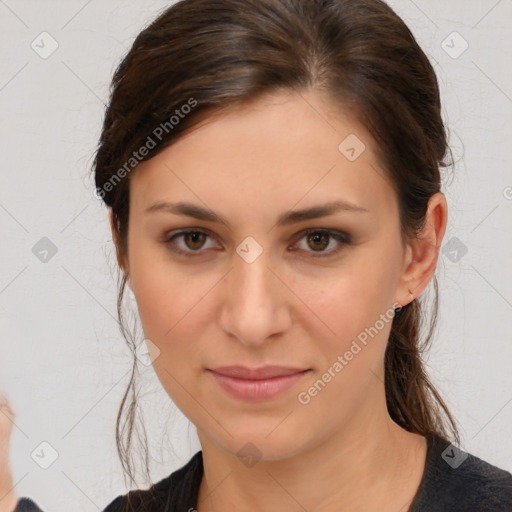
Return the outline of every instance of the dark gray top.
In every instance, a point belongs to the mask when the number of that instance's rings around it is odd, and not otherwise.
[[[428,447],[425,469],[422,480],[411,505],[407,512],[512,512],[512,474],[455,447],[440,436],[427,437]],[[123,512],[131,510],[139,512],[187,512],[191,509],[196,509],[198,493],[203,473],[202,451],[198,451],[185,465],[146,490],[135,490],[117,497],[105,508],[103,512]],[[40,508],[29,498],[20,498],[14,512],[42,512]],[[149,503],[141,506],[141,499]]]

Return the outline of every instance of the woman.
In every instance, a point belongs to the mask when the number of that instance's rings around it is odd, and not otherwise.
[[[433,279],[437,309],[436,266],[447,220],[447,203],[440,189],[440,168],[446,168],[447,142],[435,72],[404,22],[381,0],[184,0],[173,5],[141,32],[114,75],[111,96],[94,165],[97,194],[107,205],[122,278],[118,305],[128,283],[137,302],[149,357],[167,394],[196,427],[202,448],[184,467],[147,489],[114,498],[104,511],[134,510],[211,512],[225,510],[391,511],[512,511],[512,474],[457,448],[459,438],[454,419],[426,374],[421,355],[434,332],[436,308],[425,340],[420,339],[421,295]],[[136,399],[132,380],[118,416],[118,447],[127,475],[133,472],[121,416],[128,409],[127,425],[134,425]],[[32,501],[22,497],[15,510],[38,510]],[[131,339],[135,365],[140,345]]]

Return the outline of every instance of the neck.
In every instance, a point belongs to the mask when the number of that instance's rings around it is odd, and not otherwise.
[[[200,485],[197,508],[197,512],[222,512],[235,509],[242,512],[295,510],[313,512],[338,512],[342,503],[345,510],[363,511],[374,510],[381,512],[407,510],[421,482],[425,465],[427,446],[425,437],[408,432],[392,421],[385,406],[385,399],[359,411],[343,429],[333,432],[324,439],[312,442],[288,457],[272,460],[263,457],[253,465],[246,466],[232,453],[225,451],[198,429],[203,455],[204,474]]]

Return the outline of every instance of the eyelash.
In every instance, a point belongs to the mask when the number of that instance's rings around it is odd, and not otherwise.
[[[326,252],[319,251],[316,255],[314,251],[304,251],[306,252],[310,252],[313,258],[322,258],[334,256],[341,251],[343,245],[351,245],[352,241],[351,236],[347,233],[334,230],[316,228],[312,228],[302,232],[296,243],[311,234],[322,234],[327,235],[341,244],[336,248]],[[169,233],[164,238],[163,243],[168,246],[174,252],[189,257],[201,256],[202,250],[200,249],[196,251],[190,250],[183,250],[175,246],[174,241],[175,239],[190,233],[201,233],[207,236],[210,236],[209,232],[202,229],[193,228]]]

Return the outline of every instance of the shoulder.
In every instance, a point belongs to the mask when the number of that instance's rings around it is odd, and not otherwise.
[[[42,512],[42,511],[36,503],[31,499],[27,497],[21,497],[23,498],[19,498],[18,502],[17,502],[15,510],[12,512]]]
[[[203,471],[202,458],[202,451],[198,451],[186,464],[168,476],[146,490],[133,490],[124,495],[120,495],[107,505],[103,512],[126,512],[134,510],[138,512],[147,512],[160,511],[170,512],[176,510],[182,510],[186,512],[191,508],[195,507],[199,487]]]
[[[410,512],[448,511],[475,512],[512,512],[512,474],[485,461],[472,454],[462,450],[440,436],[432,436],[428,438],[429,446],[424,474],[423,478],[411,508]]]
[[[119,495],[107,505],[103,512],[172,512],[177,511],[186,512],[195,507],[199,488],[203,472],[202,451],[199,451],[183,466],[167,477],[156,483],[146,490],[133,490],[124,495]],[[33,500],[27,497],[22,497],[17,501],[15,512],[43,512]]]

